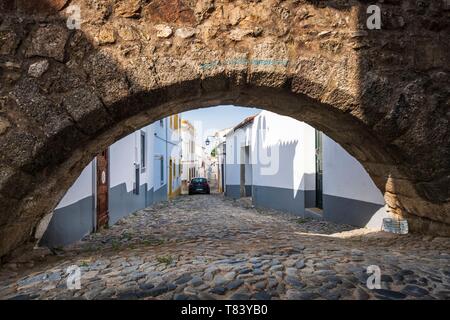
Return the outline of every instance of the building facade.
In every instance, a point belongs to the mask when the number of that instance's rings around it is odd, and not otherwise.
[[[181,128],[181,118],[179,114],[177,114],[169,117],[167,121],[169,126],[167,132],[167,151],[169,156],[168,161],[168,194],[169,198],[172,198],[180,194],[181,194],[182,158],[182,151]]]
[[[36,237],[41,245],[52,247],[68,245],[79,240],[88,234],[106,225],[112,225],[129,214],[157,202],[163,201],[175,196],[180,193],[182,168],[181,163],[181,120],[178,114],[151,124],[117,141],[97,156],[83,171],[52,213],[42,219],[36,233]]]
[[[304,217],[311,217],[363,227],[381,228],[383,218],[388,216],[382,195],[360,163],[349,154],[337,143],[305,123],[264,110],[256,116],[247,118],[227,134],[225,144],[225,195],[233,198],[252,197],[253,204],[257,207],[271,208],[295,214]]]
[[[181,128],[182,150],[182,184],[187,184],[190,180],[196,176],[196,159],[195,155],[196,143],[196,131],[193,125],[187,120],[183,119],[181,123]]]

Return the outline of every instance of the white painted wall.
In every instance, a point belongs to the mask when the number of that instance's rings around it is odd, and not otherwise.
[[[125,183],[127,192],[132,192],[133,190],[135,178],[135,169],[134,164],[137,158],[136,143],[136,134],[134,133],[119,140],[110,146],[109,151],[109,161],[110,183],[110,188],[113,188],[124,183]]]
[[[153,159],[153,173],[154,183],[153,183],[155,191],[167,184],[167,160],[168,156],[166,148],[167,142],[165,141],[167,137],[166,132],[168,123],[167,118],[153,123],[153,144],[154,148]],[[161,157],[162,157],[164,168],[163,176],[161,178],[161,172],[160,168],[161,162]]]
[[[146,137],[147,145],[147,161],[146,176],[147,174],[146,180],[148,184],[147,186],[147,190],[151,190],[154,186],[155,182],[154,177],[154,151],[155,153],[154,147],[155,149],[154,142],[154,133],[155,127],[157,123],[152,123],[152,124],[146,127],[147,139]]]
[[[300,141],[301,149],[301,161],[303,168],[302,172],[303,174],[303,179],[302,190],[316,190],[315,173],[316,169],[315,168],[315,128],[307,124],[302,122],[303,132],[302,137]]]
[[[110,146],[109,151],[110,181],[110,189],[125,182],[126,186],[127,192],[132,192],[134,187],[135,177],[135,164],[140,165],[140,187],[146,183],[148,184],[147,189],[150,190],[153,185],[152,179],[153,175],[152,167],[153,143],[153,125],[149,125],[119,140]],[[145,167],[142,171],[141,156],[141,133],[145,133],[145,139],[146,147],[145,151],[146,155],[145,162]]]
[[[253,170],[253,184],[257,185],[284,188],[295,190],[315,190],[315,129],[309,125],[289,117],[283,116],[267,111],[263,111],[254,118],[253,124],[244,128],[228,133],[226,143],[228,165],[237,159],[241,159],[241,146],[251,143]],[[331,195],[352,199],[380,204],[384,204],[383,196],[360,163],[345,151],[342,147],[327,136],[323,135],[324,193]],[[239,167],[231,167],[226,176],[227,184],[239,184]],[[270,166],[261,164],[270,162]]]
[[[323,193],[330,195],[357,200],[384,205],[384,199],[380,191],[376,186],[362,165],[338,144],[328,137],[323,134]]]
[[[71,205],[83,199],[91,196],[95,196],[94,191],[94,187],[95,175],[94,171],[95,165],[95,159],[84,168],[80,175],[74,183],[69,189],[61,200],[56,207],[55,210]],[[54,210],[52,212],[43,217],[39,223],[36,229],[35,234],[35,239],[40,240],[44,234],[47,229],[50,222],[54,214]],[[94,214],[92,211],[90,214]]]
[[[175,119],[172,115],[173,121],[173,125],[168,127],[168,145],[167,143],[168,149],[169,159],[171,159],[173,164],[172,171],[172,192],[176,191],[177,189],[181,187],[181,175],[179,170],[179,166],[181,163],[182,148],[181,133],[181,128],[177,129],[175,127]],[[170,119],[169,122],[170,125]],[[170,177],[170,175],[167,176]]]
[[[253,184],[255,185],[291,189],[294,193],[298,190],[304,190],[305,186],[304,175],[306,169],[308,173],[311,171],[311,158],[310,153],[314,146],[311,146],[311,139],[304,139],[306,131],[307,135],[311,130],[309,126],[292,118],[280,115],[267,111],[263,111],[255,118],[252,129],[253,139],[256,142],[252,145],[253,173]],[[311,187],[310,178],[308,185]]]
[[[189,173],[191,172],[192,175],[194,175],[195,163],[195,151],[196,135],[195,130],[190,123],[186,119],[182,123],[181,137],[182,141],[182,159],[183,169],[181,179],[188,182],[190,177]]]
[[[94,166],[93,161],[87,165],[75,182],[69,189],[64,196],[55,209],[63,208],[89,196],[93,196],[94,192],[93,187],[93,176],[94,178],[93,167]]]
[[[239,129],[227,135],[226,174],[226,185],[240,185],[240,171],[239,164],[244,158],[241,154],[243,150],[242,145],[251,144],[252,179],[253,185],[267,187],[289,189],[293,194],[291,199],[295,199],[299,191],[307,190],[315,191],[315,170],[315,129],[307,124],[288,117],[279,115],[268,111],[264,111],[256,116],[252,124],[243,129]],[[327,218],[355,223],[360,223],[366,219],[371,219],[365,224],[369,227],[379,227],[383,217],[387,216],[384,206],[384,198],[360,163],[335,142],[323,135],[323,194],[340,198],[329,197],[324,208]],[[355,200],[360,202],[351,202]],[[361,216],[358,215],[361,210]]]
[[[136,131],[112,144],[109,148],[109,154],[110,220],[112,224],[119,218],[146,206],[153,199],[148,192],[143,192],[142,186],[147,185],[147,191],[153,188],[154,191],[167,184],[167,168],[170,155],[174,157],[175,163],[180,163],[181,149],[179,132],[170,132],[167,126],[168,122],[167,118]],[[76,203],[85,198],[95,195],[95,174],[94,170],[96,160],[94,159],[82,172],[74,184],[67,192],[56,208],[60,209]],[[41,238],[47,228],[52,217],[53,213],[43,218],[36,234],[37,239]],[[139,164],[139,195],[133,194],[136,180],[135,164]],[[141,157],[141,136],[143,132],[145,136],[145,158],[143,164]],[[181,180],[177,168],[173,183],[175,188],[181,185]],[[159,155],[163,157],[164,165],[164,174],[161,184]],[[159,192],[158,200],[165,199]],[[73,223],[73,219],[67,219],[68,223]],[[64,220],[57,223],[64,224]],[[123,185],[125,190],[121,189]]]
[[[231,131],[226,137],[226,161],[227,165],[226,172],[226,184],[231,185],[240,185],[240,165],[243,160],[244,162],[244,156],[241,152],[244,146],[251,146],[252,125],[248,124],[246,127],[240,128],[235,131]],[[252,151],[250,147],[250,158]]]

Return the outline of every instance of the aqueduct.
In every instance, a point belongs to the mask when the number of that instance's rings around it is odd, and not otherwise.
[[[384,0],[378,3],[381,9],[382,25],[380,31],[366,28],[367,7],[377,1],[339,0],[122,0],[1,0],[0,8],[0,257],[5,257],[15,249],[30,247],[34,230],[40,219],[56,205],[87,163],[101,150],[123,136],[150,122],[171,114],[195,108],[223,104],[261,107],[305,121],[329,135],[362,163],[384,195],[391,212],[406,218],[412,231],[450,236],[449,192],[450,172],[449,116],[450,90],[450,7],[447,1]],[[81,28],[68,28],[71,5],[80,6]]]

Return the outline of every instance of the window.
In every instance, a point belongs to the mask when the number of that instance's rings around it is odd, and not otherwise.
[[[173,169],[173,177],[175,177],[176,173],[176,166],[174,162]]]
[[[162,186],[164,183],[164,158],[162,155],[160,158],[160,180]]]
[[[141,168],[141,172],[144,172],[146,167],[146,133],[143,131],[141,131],[140,140],[141,157],[140,162]]]

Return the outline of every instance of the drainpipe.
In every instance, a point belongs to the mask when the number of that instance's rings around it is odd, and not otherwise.
[[[166,116],[165,131],[166,131],[165,142],[166,146],[165,147],[165,160],[167,165],[165,166],[166,168],[165,172],[164,172],[167,178],[166,179],[167,196],[169,193],[169,188],[168,190],[169,185],[168,181],[169,177],[169,173],[168,172],[169,168],[168,166],[169,162],[168,155],[168,123],[167,118]]]

